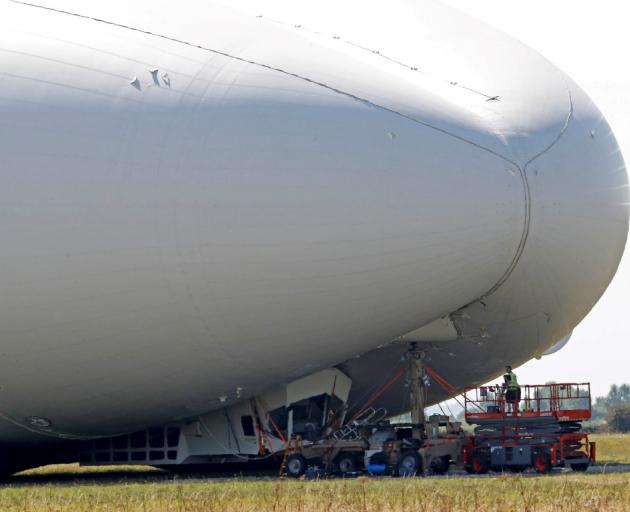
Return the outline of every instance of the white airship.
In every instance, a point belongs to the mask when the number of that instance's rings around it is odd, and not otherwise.
[[[409,341],[420,343],[430,365],[458,389],[491,379],[508,363],[515,366],[561,345],[606,289],[618,266],[628,233],[628,180],[619,146],[600,112],[572,80],[526,46],[455,10],[429,0],[360,1],[146,0],[0,0],[0,441],[3,471],[76,456],[78,442],[85,463],[137,462],[165,465],[255,459],[281,447],[281,436],[318,427],[331,407],[356,404],[396,372]],[[395,415],[406,408],[402,382],[374,403]],[[430,400],[442,400],[448,393],[433,386]]]

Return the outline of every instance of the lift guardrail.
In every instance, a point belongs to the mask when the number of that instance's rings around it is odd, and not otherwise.
[[[476,423],[482,420],[499,420],[505,418],[521,418],[552,417],[560,422],[589,420],[591,416],[591,392],[589,383],[553,383],[541,385],[521,385],[521,397],[513,411],[508,410],[510,402],[506,399],[505,387],[498,385],[483,386],[466,390],[464,394],[466,422]]]

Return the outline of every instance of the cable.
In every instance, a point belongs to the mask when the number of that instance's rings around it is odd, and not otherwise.
[[[373,394],[370,398],[364,405],[351,419],[351,421],[355,419],[369,407],[381,396],[395,383],[400,379],[405,372],[405,368],[403,367],[397,372],[395,376]]]
[[[447,401],[446,400],[445,404],[448,410],[449,410],[450,416],[451,418],[455,419],[455,416],[452,411]]]
[[[282,433],[278,427],[271,414],[268,414],[268,418],[270,421],[273,427],[281,440],[285,445],[285,450],[287,446],[288,448],[288,443],[285,437]]]
[[[465,412],[467,407],[459,401],[458,396],[462,396],[464,398],[464,402],[466,402],[465,392],[460,392],[452,385],[448,381],[442,377],[436,372],[426,365],[425,364],[425,368],[428,374],[440,385],[448,392],[452,394],[452,397]],[[473,402],[469,402],[471,403],[480,410],[483,410],[479,405]]]
[[[395,368],[391,373],[386,375],[382,380],[383,381],[378,381],[366,390],[359,398],[355,400],[353,404],[348,406],[348,413],[354,409],[359,406],[366,397],[376,389],[385,384],[389,380],[391,375],[393,375],[397,368]]]

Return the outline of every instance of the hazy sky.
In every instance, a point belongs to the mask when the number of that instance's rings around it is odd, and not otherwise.
[[[541,53],[569,75],[588,93],[602,111],[610,124],[622,148],[627,164],[630,164],[630,59],[628,53],[630,46],[630,5],[622,0],[492,0],[443,0],[448,3],[514,36]],[[627,245],[625,255],[615,279],[597,305],[576,329],[569,344],[557,354],[531,361],[517,371],[520,383],[543,383],[550,380],[561,381],[591,381],[596,396],[605,394],[612,383],[630,382],[630,251]]]

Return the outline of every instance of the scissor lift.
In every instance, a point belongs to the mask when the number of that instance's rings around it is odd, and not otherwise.
[[[464,467],[470,473],[482,474],[491,470],[509,470],[517,472],[532,468],[539,473],[547,473],[554,467],[569,465],[575,471],[585,471],[596,460],[596,444],[589,441],[588,433],[582,430],[582,422],[591,418],[591,400],[590,383],[555,383],[542,385],[526,385],[521,387],[521,399],[517,406],[506,401],[504,390],[501,386],[485,386],[465,391],[465,418],[468,423],[475,425],[475,431],[464,450]]]

